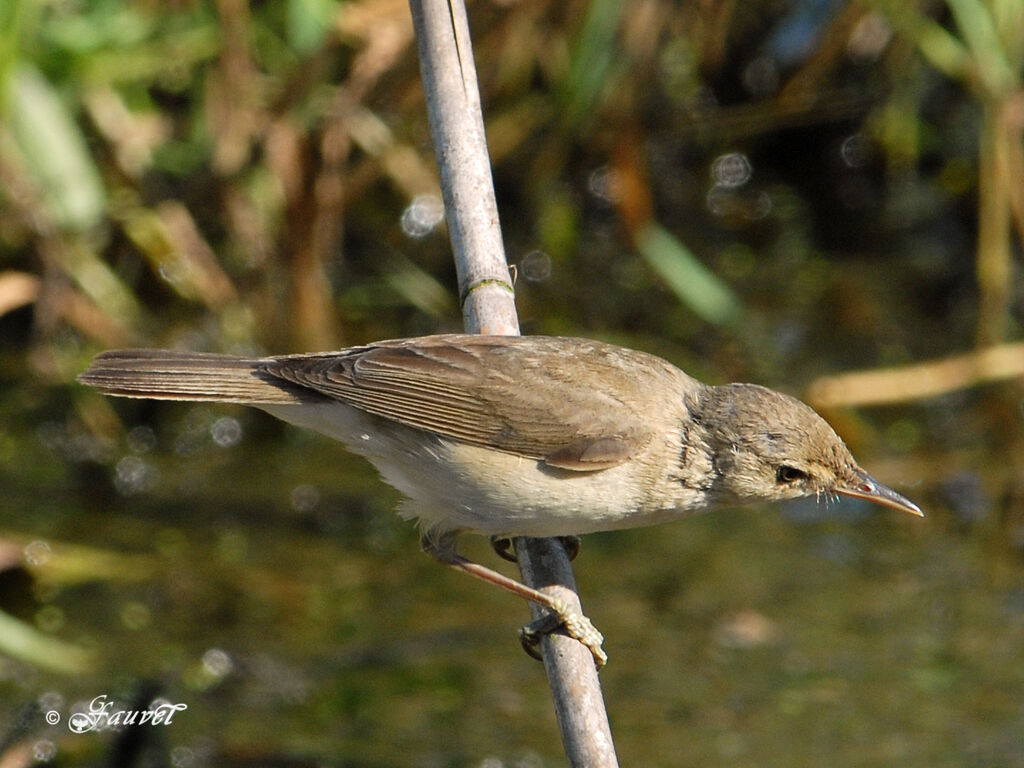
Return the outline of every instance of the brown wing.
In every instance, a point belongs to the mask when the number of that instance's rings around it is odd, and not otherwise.
[[[377,416],[462,441],[546,461],[549,465],[574,470],[598,470],[619,464],[637,453],[651,440],[650,417],[665,408],[656,379],[672,378],[671,394],[680,397],[679,386],[692,381],[660,359],[645,354],[592,341],[554,337],[508,337],[449,335],[384,342],[325,355],[290,356],[265,360],[259,370],[349,404]]]

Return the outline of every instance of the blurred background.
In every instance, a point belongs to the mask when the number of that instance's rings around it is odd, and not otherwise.
[[[1024,229],[1024,0],[693,0],[475,0],[469,7],[501,216],[524,332],[591,336],[657,353],[707,382],[754,381],[806,398],[829,418],[872,474],[922,505],[923,521],[845,500],[724,511],[656,528],[586,537],[576,568],[586,611],[606,635],[611,661],[601,675],[621,761],[632,766],[1024,766],[1024,505],[1020,237]],[[107,400],[73,382],[96,351],[129,345],[286,354],[462,327],[407,4],[401,0],[173,0],[6,0],[0,13],[0,765],[551,767],[565,764],[542,668],[520,651],[514,630],[529,617],[518,600],[446,570],[419,553],[414,528],[392,513],[398,496],[339,446],[239,408]],[[75,735],[67,718],[100,694],[136,710],[156,697],[188,706],[170,725]],[[495,566],[485,541],[466,540],[466,554]]]

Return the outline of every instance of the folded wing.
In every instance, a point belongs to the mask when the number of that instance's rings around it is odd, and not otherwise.
[[[692,381],[660,359],[638,352],[587,340],[556,337],[502,337],[471,335],[445,335],[382,342],[329,353],[262,358],[248,358],[157,350],[122,350],[100,354],[78,380],[111,395],[164,399],[222,401],[255,405],[315,403],[334,399],[382,418],[449,438],[547,462],[549,466],[578,471],[599,470],[623,463],[651,441],[650,417],[666,404],[651,401],[651,392],[664,392],[650,377],[672,377],[677,384]]]

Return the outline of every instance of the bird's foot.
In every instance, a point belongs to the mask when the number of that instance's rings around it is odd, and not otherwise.
[[[512,539],[505,536],[492,535],[490,538],[490,543],[493,550],[500,558],[510,562],[517,562],[514,551]]]
[[[532,656],[540,658],[537,647],[542,637],[560,629],[568,636],[580,642],[590,650],[598,670],[607,662],[607,657],[602,648],[604,638],[588,618],[564,601],[458,555],[455,550],[455,531],[441,536],[424,536],[421,541],[424,550],[444,564],[495,585],[537,604],[548,611],[545,615],[520,629],[520,638],[524,648]],[[570,557],[578,551],[578,537],[560,537]],[[492,543],[499,554],[510,551],[511,540],[492,537]]]
[[[608,658],[602,647],[604,637],[587,617],[560,600],[552,600],[549,612],[519,630],[520,641],[525,651],[534,658],[542,659],[538,649],[542,636],[551,634],[560,629],[568,636],[578,641],[587,647],[592,654],[597,668],[601,669],[606,663]]]
[[[581,540],[579,536],[573,535],[564,536],[558,537],[566,551],[566,553],[570,561],[575,560],[579,553],[581,548]]]
[[[490,537],[490,542],[493,550],[500,557],[510,562],[517,562],[512,544],[512,539],[508,537],[495,535]],[[579,553],[581,546],[581,542],[579,537],[574,535],[557,537],[562,543],[565,548],[568,557],[570,561],[574,560]]]

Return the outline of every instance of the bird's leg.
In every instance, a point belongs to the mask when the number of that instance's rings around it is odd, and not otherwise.
[[[510,562],[517,562],[512,546],[512,539],[506,536],[499,536],[495,535],[490,537],[490,542],[493,550],[500,557]],[[557,537],[562,543],[570,561],[575,560],[579,553],[581,546],[580,537],[573,535]]]
[[[581,642],[590,650],[599,669],[607,662],[607,656],[602,648],[603,636],[586,616],[570,607],[567,603],[457,554],[455,547],[457,532],[434,536],[425,535],[420,539],[423,550],[441,563],[499,587],[548,609],[550,613],[520,629],[520,639],[529,654],[539,659],[536,649],[540,637],[563,627],[567,635]]]

